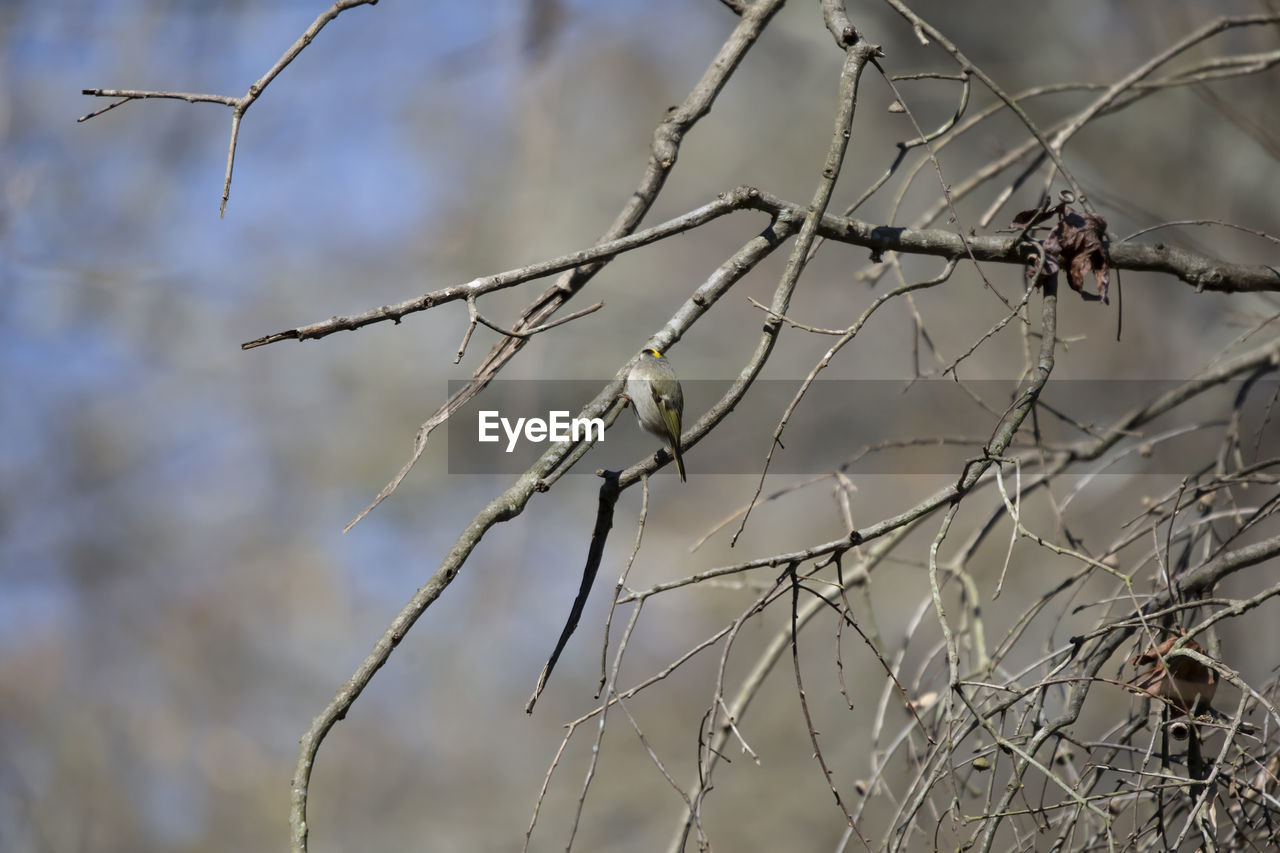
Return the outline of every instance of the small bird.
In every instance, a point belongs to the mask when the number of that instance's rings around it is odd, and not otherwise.
[[[668,360],[656,349],[645,348],[628,376],[623,393],[635,407],[637,420],[641,427],[663,440],[672,452],[682,483],[687,480],[680,443],[683,405],[683,394],[680,382]]]
[[[1138,674],[1130,684],[1135,691],[1166,701],[1179,713],[1203,712],[1208,710],[1217,688],[1217,677],[1215,671],[1198,661],[1179,654],[1172,648],[1181,638],[1181,634],[1170,638],[1134,658],[1131,663],[1138,666],[1156,664],[1153,668]],[[1182,643],[1182,648],[1201,654],[1205,652],[1193,639]]]

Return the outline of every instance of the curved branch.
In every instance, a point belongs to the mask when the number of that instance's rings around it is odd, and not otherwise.
[[[701,225],[733,211],[747,207],[756,190],[749,187],[740,187],[718,196],[716,200],[666,222],[624,237],[599,243],[594,246],[515,269],[438,290],[392,305],[379,306],[351,316],[336,316],[326,320],[266,335],[240,345],[245,350],[287,340],[315,340],[340,331],[354,330],[380,322],[398,323],[407,315],[454,301],[467,300],[543,277],[607,259]],[[523,317],[512,329],[501,329],[501,333],[510,337],[528,337],[531,328],[548,328],[550,324],[531,324]]]
[[[491,527],[520,515],[542,480],[562,464],[575,448],[572,443],[553,443],[531,467],[511,486],[482,509],[466,527],[431,578],[419,589],[396,616],[371,651],[312,723],[301,739],[299,755],[291,788],[291,851],[302,853],[307,849],[308,828],[306,819],[310,776],[319,747],[335,723],[342,719],[417,620],[455,578],[473,550]],[[612,405],[621,387],[621,376],[603,389],[583,410],[584,417],[603,417]]]
[[[244,96],[230,96],[159,91],[103,89],[82,89],[85,96],[119,98],[116,102],[80,117],[77,121],[82,122],[107,112],[132,100],[157,99],[178,99],[192,103],[205,102],[216,103],[233,108],[231,132],[219,214],[224,217],[229,195],[240,124],[244,114],[273,80],[307,47],[327,24],[348,9],[363,5],[375,5],[379,0],[339,0],[318,16],[308,28],[266,73],[251,85]]]
[[[750,209],[767,213],[773,217],[799,221],[806,216],[807,208],[752,187],[742,186],[720,195],[716,200],[657,226],[555,258],[430,292],[408,300],[269,334],[241,344],[243,350],[288,340],[312,340],[382,322],[399,323],[405,316],[454,301],[465,300],[625,253],[711,221],[735,210]],[[1013,236],[963,236],[953,231],[879,225],[847,217],[825,213],[816,223],[816,233],[827,240],[868,248],[878,254],[886,252],[932,256],[950,260],[970,259],[1023,266],[1038,256],[1035,248]],[[1280,269],[1270,266],[1233,263],[1163,243],[1146,244],[1116,243],[1109,248],[1112,269],[1164,272],[1202,291],[1231,292],[1280,292]],[[519,337],[533,333],[524,315],[511,329],[501,329],[503,335]],[[548,324],[532,324],[532,329],[545,330]]]

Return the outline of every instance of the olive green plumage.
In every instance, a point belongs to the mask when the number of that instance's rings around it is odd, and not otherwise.
[[[637,419],[641,427],[663,440],[672,453],[682,482],[687,481],[680,443],[683,405],[683,392],[679,381],[668,360],[655,349],[649,348],[643,351],[628,376],[624,393],[631,401],[636,410]]]

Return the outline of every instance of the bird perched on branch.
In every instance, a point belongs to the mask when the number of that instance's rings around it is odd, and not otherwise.
[[[687,481],[680,444],[682,423],[683,395],[680,383],[668,360],[657,349],[645,348],[627,377],[624,394],[635,407],[637,419],[641,427],[663,440],[673,456],[682,482]]]

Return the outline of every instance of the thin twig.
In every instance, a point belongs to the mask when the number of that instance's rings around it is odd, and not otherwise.
[[[339,0],[318,16],[302,35],[295,41],[265,74],[252,84],[244,95],[238,97],[221,95],[160,91],[106,89],[82,89],[82,95],[121,99],[103,108],[80,117],[77,121],[86,121],[133,100],[158,99],[177,99],[193,103],[209,102],[231,107],[233,111],[229,146],[220,205],[220,216],[224,216],[229,198],[231,182],[241,120],[249,108],[269,85],[314,39],[322,29],[344,11],[359,6],[376,4],[378,0]],[[305,837],[301,843],[305,847]]]

